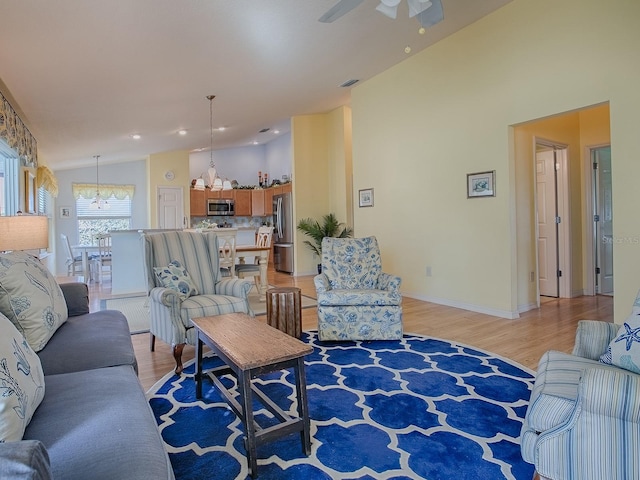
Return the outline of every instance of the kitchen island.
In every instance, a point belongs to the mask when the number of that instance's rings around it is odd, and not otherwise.
[[[144,267],[143,250],[142,246],[141,235],[145,233],[154,233],[168,231],[164,229],[141,229],[137,230],[113,230],[109,232],[111,236],[112,266],[111,264],[112,286],[112,295],[127,295],[131,296],[140,295],[144,295],[147,293],[146,274]]]

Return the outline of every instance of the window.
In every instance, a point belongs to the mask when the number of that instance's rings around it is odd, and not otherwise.
[[[19,208],[19,189],[18,174],[20,167],[19,161],[14,150],[10,149],[4,140],[0,140],[0,215],[15,215]]]
[[[51,194],[44,188],[40,187],[37,191],[37,211],[39,214],[43,214],[51,216],[52,203],[51,200]]]
[[[113,195],[106,199],[110,208],[106,209],[94,210],[90,208],[93,198],[86,198],[79,196],[76,201],[76,209],[78,221],[78,234],[79,244],[84,245],[91,245],[95,243],[95,236],[98,234],[106,233],[112,230],[127,230],[131,228],[131,199],[129,194],[122,199],[118,199]]]

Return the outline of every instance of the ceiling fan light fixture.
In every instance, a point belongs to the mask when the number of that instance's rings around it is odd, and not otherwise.
[[[380,3],[376,8],[376,10],[380,12],[386,16],[390,18],[395,19],[397,18],[397,5],[395,6],[389,6],[383,3]]]

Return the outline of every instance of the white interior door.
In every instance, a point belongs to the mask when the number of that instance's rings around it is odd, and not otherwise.
[[[540,296],[559,297],[558,262],[558,225],[556,222],[557,212],[556,162],[553,149],[536,152],[537,209],[538,233],[538,269]]]
[[[185,227],[184,220],[183,191],[182,187],[158,187],[158,228],[165,229],[181,229]]]
[[[613,272],[613,228],[612,189],[611,148],[608,146],[592,150],[595,186],[594,218],[596,242],[596,278],[597,292],[601,294],[613,295],[614,291]]]

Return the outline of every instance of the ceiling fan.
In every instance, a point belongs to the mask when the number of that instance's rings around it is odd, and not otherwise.
[[[410,18],[416,17],[421,25],[426,28],[434,25],[442,21],[444,17],[441,0],[407,0]],[[318,19],[324,23],[330,23],[338,19],[361,4],[364,0],[340,0]],[[381,0],[381,2],[375,9],[390,18],[396,19],[398,7],[402,0]]]

